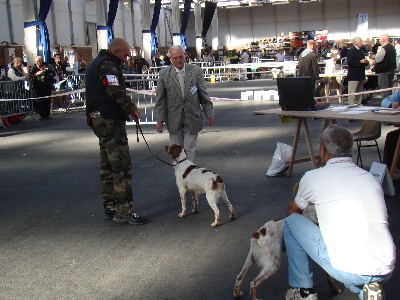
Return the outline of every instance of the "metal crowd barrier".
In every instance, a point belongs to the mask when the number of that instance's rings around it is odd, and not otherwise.
[[[33,99],[34,95],[30,86],[29,82],[25,81],[4,81],[0,83],[0,126],[6,128],[4,124],[9,117],[20,115],[30,115],[37,120],[33,115]]]
[[[4,120],[6,120],[13,116],[20,115],[29,115],[38,121],[38,119],[33,115],[34,107],[34,101],[40,101],[36,95],[29,81],[0,81],[0,126],[4,126]],[[73,75],[68,77],[60,84],[55,84],[55,89],[66,93],[59,93],[58,94],[50,97],[59,97],[67,94],[69,101],[69,107],[74,106],[78,108],[85,105],[85,91],[80,89],[84,88],[84,75]],[[75,93],[73,92],[79,90],[79,92]]]
[[[156,121],[154,119],[154,107],[156,100],[156,89],[158,77],[158,73],[153,70],[148,73],[142,74],[125,74],[125,82],[127,86],[127,91],[130,96],[132,100],[137,106],[141,112],[140,123],[143,124],[156,124]],[[134,125],[134,122],[127,122],[127,125]]]
[[[81,89],[85,87],[85,76],[84,74],[80,74],[78,75],[71,75],[67,77],[67,79],[65,89],[66,92],[69,92]],[[86,97],[85,98],[86,94],[83,90],[83,92],[70,94],[70,105],[74,106],[78,108],[85,105]]]

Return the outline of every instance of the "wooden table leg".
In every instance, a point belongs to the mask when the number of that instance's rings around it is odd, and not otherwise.
[[[296,130],[292,147],[293,147],[289,167],[287,174],[288,176],[292,176],[294,163],[295,164],[304,162],[311,161],[312,167],[314,169],[318,168],[319,166],[317,162],[320,158],[319,156],[315,156],[312,142],[306,118],[299,117],[297,120]],[[300,134],[302,124],[303,123],[305,136],[309,154],[309,156],[304,158],[296,159],[296,155]],[[329,121],[325,120],[325,126],[329,126]]]
[[[400,151],[400,134],[399,136],[396,148],[393,159],[392,164],[390,168],[390,173],[392,180],[396,180],[400,179],[400,174],[396,174],[397,163],[398,163]]]
[[[292,153],[289,165],[288,173],[288,177],[292,175],[293,167],[294,163],[295,165],[295,159],[297,148],[300,132],[302,122],[306,119],[304,118],[298,118],[297,121],[295,136],[294,137]]]
[[[312,142],[309,131],[307,122],[305,118],[303,119],[305,133],[307,146],[309,151],[309,154],[313,168],[314,169],[318,168],[314,153]]]

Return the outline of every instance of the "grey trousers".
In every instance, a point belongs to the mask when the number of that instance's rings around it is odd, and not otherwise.
[[[394,71],[389,71],[391,72],[379,73],[378,76],[378,83],[379,89],[382,89],[389,88],[393,87]],[[381,94],[382,100],[390,95],[391,95],[391,91],[384,91],[386,92],[381,92]]]
[[[192,162],[194,162],[196,148],[197,144],[197,140],[198,134],[193,134],[191,133],[188,125],[186,124],[184,115],[182,112],[182,116],[180,125],[178,131],[174,133],[169,133],[169,142],[170,146],[174,144],[178,144],[182,146],[186,151],[187,155],[187,159]]]

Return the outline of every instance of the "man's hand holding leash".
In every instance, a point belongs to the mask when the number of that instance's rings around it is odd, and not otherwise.
[[[165,122],[157,122],[156,127],[157,132],[162,133],[163,131],[163,123]]]
[[[137,108],[131,115],[132,119],[132,121],[136,122],[134,123],[139,123],[140,117],[140,112]]]

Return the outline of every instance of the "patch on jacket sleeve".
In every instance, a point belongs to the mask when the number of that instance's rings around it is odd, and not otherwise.
[[[105,75],[105,76],[102,80],[103,86],[114,85],[114,86],[118,86],[119,84],[117,76],[113,75]]]

